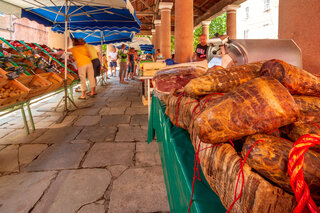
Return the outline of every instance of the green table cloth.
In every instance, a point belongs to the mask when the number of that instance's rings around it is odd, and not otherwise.
[[[189,202],[191,197],[194,169],[194,156],[195,152],[190,139],[189,134],[186,130],[177,127],[172,124],[170,120],[165,114],[166,105],[156,97],[152,96],[148,135],[148,144],[154,139],[155,133],[157,136],[157,141],[159,146],[159,150],[167,192],[170,207],[170,211],[175,213],[179,212],[184,213],[188,212]],[[210,187],[205,178],[201,170],[200,169],[201,182],[196,179],[194,191],[192,207],[190,212],[218,212],[226,212],[226,211],[219,198]]]

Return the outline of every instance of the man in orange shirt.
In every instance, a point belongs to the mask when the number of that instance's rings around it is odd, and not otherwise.
[[[75,61],[77,65],[80,79],[81,85],[82,96],[79,97],[79,99],[84,100],[86,99],[86,93],[87,89],[86,80],[86,74],[88,77],[89,83],[91,88],[91,92],[89,96],[92,97],[96,94],[95,88],[96,84],[94,75],[94,71],[93,67],[88,50],[86,46],[80,43],[78,39],[74,38],[73,41],[73,46],[70,50]]]

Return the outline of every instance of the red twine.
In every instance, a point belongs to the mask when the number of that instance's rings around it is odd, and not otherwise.
[[[227,213],[229,213],[235,204],[241,197],[243,191],[244,181],[244,177],[243,168],[246,161],[251,151],[256,145],[257,144],[261,142],[266,142],[262,140],[258,140],[260,141],[256,141],[251,147],[246,154],[245,157],[242,163],[242,159],[240,159],[240,167],[241,167],[239,172],[237,180],[235,189],[235,193],[234,200],[227,211]],[[240,179],[240,175],[241,175],[242,181],[241,185],[241,189],[239,194],[237,197],[237,191]]]
[[[184,92],[183,92],[179,94],[178,97],[177,105],[176,112],[176,116],[175,114],[176,118],[176,125],[178,128],[178,115],[180,103],[180,101],[184,94]]]
[[[310,147],[312,147],[316,145],[320,145],[320,135],[312,135],[308,134],[300,137],[294,144],[292,149],[290,150],[288,162],[288,171],[290,178],[290,183],[293,190],[295,194],[296,199],[298,203],[293,213],[298,213],[303,212],[307,208],[313,213],[320,211],[312,199],[310,195],[310,191],[304,179],[303,171],[304,159],[304,155]]]

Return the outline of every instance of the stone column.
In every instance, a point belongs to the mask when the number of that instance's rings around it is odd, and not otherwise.
[[[156,35],[155,38],[155,47],[156,51],[158,49],[160,49],[160,40],[161,24],[161,20],[156,20],[154,21],[155,27],[155,32],[156,30],[155,35]]]
[[[171,58],[171,9],[173,5],[173,3],[171,2],[160,2],[159,7],[161,14],[161,23],[160,42],[160,48],[164,58],[166,59]]]
[[[227,34],[230,38],[231,39],[236,39],[236,10],[241,6],[235,5],[228,5],[228,6],[224,8],[224,12],[225,10],[227,14]]]
[[[152,29],[151,32],[152,32],[152,36],[151,41],[154,46],[155,46],[155,38],[156,40],[155,36],[156,38],[156,33],[155,29]]]
[[[206,35],[207,41],[209,40],[209,23],[210,25],[211,21],[203,21],[201,22],[202,26],[202,34]]]
[[[193,29],[194,25],[193,14],[193,0],[176,0],[175,3],[175,61],[179,63],[183,63],[188,61],[188,60],[193,54]]]

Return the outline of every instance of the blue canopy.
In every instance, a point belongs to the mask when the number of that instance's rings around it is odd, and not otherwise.
[[[152,51],[152,50],[154,47],[154,45],[145,44],[141,44],[139,45],[141,50],[144,51]]]
[[[103,30],[134,31],[136,32],[140,30],[141,23],[137,17],[132,6],[128,0],[92,0],[88,1],[82,0],[37,0],[2,0],[23,9],[21,10],[21,16],[45,25],[46,26],[51,26],[53,31],[64,32],[65,28],[65,15],[67,15],[68,29],[73,31],[80,30]]]
[[[100,45],[101,43],[106,44],[122,42],[131,42],[133,37],[134,33],[122,31],[111,31],[105,30],[107,31],[81,31],[71,32],[71,37],[79,38],[83,38],[88,43],[94,45]]]

